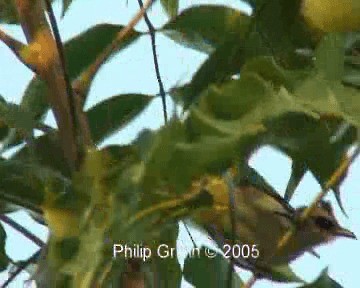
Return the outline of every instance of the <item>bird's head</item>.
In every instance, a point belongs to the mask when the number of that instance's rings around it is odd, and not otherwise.
[[[326,201],[320,201],[315,208],[311,212],[305,220],[300,221],[302,214],[307,207],[303,206],[296,209],[291,213],[275,212],[279,215],[291,225],[297,225],[296,231],[293,237],[288,244],[285,245],[276,255],[276,257],[272,258],[272,262],[279,264],[282,262],[289,262],[295,259],[307,251],[316,256],[318,256],[313,249],[320,245],[325,244],[339,237],[345,237],[353,239],[357,239],[353,232],[341,226],[335,217],[331,204]]]
[[[309,236],[312,235],[314,240],[315,239],[319,242],[319,244],[328,242],[338,237],[344,237],[353,239],[357,239],[353,232],[341,226],[335,217],[332,206],[329,202],[325,201],[320,201],[310,214],[306,221],[302,225],[301,230],[306,232]],[[300,217],[305,208],[306,207],[301,207],[295,210],[296,217]]]
[[[299,222],[300,226],[297,232],[295,237],[306,246],[315,246],[326,243],[333,240],[338,237],[344,237],[353,239],[357,239],[353,232],[341,226],[335,217],[333,209],[330,203],[326,201],[320,201],[312,211],[306,219],[306,220],[300,223],[299,220],[306,207],[300,207],[295,210],[295,222]]]

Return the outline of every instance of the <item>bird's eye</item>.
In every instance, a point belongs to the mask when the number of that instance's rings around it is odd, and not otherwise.
[[[316,217],[315,220],[316,225],[323,229],[328,230],[335,226],[336,225],[332,222],[334,221],[329,220],[328,218],[319,216],[320,217]]]

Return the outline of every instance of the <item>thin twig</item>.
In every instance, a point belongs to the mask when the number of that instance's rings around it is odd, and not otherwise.
[[[331,176],[325,184],[323,189],[319,192],[317,196],[313,201],[311,205],[306,208],[300,217],[299,224],[303,223],[313,211],[316,207],[320,200],[325,197],[329,190],[337,183],[360,153],[360,147],[357,147],[353,154],[348,158],[345,159]],[[283,236],[280,240],[273,254],[269,257],[268,261],[275,256],[277,252],[287,245],[295,233],[297,228],[300,225],[296,225],[289,229]],[[242,287],[244,288],[251,288],[258,278],[254,274],[251,279]]]
[[[20,54],[22,50],[26,48],[26,45],[12,37],[0,29],[0,39],[15,55],[22,63],[35,73],[37,73],[36,70],[36,68],[25,60]]]
[[[187,233],[190,238],[190,241],[191,239],[193,245],[196,250],[197,247],[196,242],[194,240],[193,236],[192,236],[190,231],[189,228],[185,222],[186,221],[182,221],[185,229]]]
[[[9,217],[3,214],[0,214],[0,220],[7,224],[22,234],[27,238],[33,242],[40,247],[42,247],[44,246],[44,242],[39,238],[35,235],[33,234],[25,228],[13,220]]]
[[[168,120],[166,102],[166,96],[164,86],[161,78],[158,60],[157,56],[156,45],[155,29],[150,20],[146,12],[144,14],[144,19],[147,26],[149,30],[151,40],[152,52],[153,56],[154,66],[159,87],[159,92],[161,96],[163,109],[163,113],[165,124],[166,124]],[[143,2],[142,0],[138,0],[139,5],[142,9],[144,7]]]
[[[70,79],[67,69],[66,60],[63,46],[61,38],[56,19],[50,0],[45,0],[46,8],[47,9],[51,27],[53,32],[59,56],[62,71],[65,82],[67,94],[69,101],[70,111],[74,129],[73,130],[75,140],[79,131],[79,130],[76,112],[76,108],[75,104],[74,95]]]
[[[131,226],[136,224],[137,223],[141,220],[151,216],[152,215],[157,212],[165,212],[165,211],[177,209],[183,206],[187,205],[193,201],[197,200],[200,195],[202,194],[195,192],[187,194],[186,194],[181,197],[173,199],[158,203],[142,210],[138,212],[128,220],[128,227],[132,227]]]
[[[73,82],[73,89],[75,90],[82,96],[86,95],[87,91],[89,88],[89,84],[96,74],[102,64],[107,61],[112,54],[117,48],[122,41],[132,32],[132,30],[142,18],[147,9],[152,5],[153,1],[151,0],[147,0],[144,4],[142,9],[139,10],[136,14],[131,20],[126,27],[125,27],[117,34],[115,39],[109,44],[95,60],[85,71],[81,73],[77,80]]]
[[[257,280],[256,276],[255,275],[251,275],[253,276],[242,286],[240,287],[243,288],[250,288],[254,285]]]
[[[41,215],[43,213],[41,209],[36,205],[29,202],[28,202],[22,198],[9,193],[3,192],[5,191],[0,190],[0,200],[7,202],[14,205],[20,206],[31,211]]]
[[[10,276],[2,285],[1,288],[5,288],[24,270],[33,262],[34,262],[38,259],[41,252],[41,249],[40,249],[36,252],[29,258],[25,261],[21,262],[17,267],[16,269]]]

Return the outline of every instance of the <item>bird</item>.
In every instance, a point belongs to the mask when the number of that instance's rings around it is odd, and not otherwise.
[[[334,32],[345,32],[360,31],[360,1],[356,0],[302,0],[301,7],[301,12],[307,24],[312,28],[325,33]]]
[[[256,257],[251,257],[235,259],[235,265],[253,271],[265,278],[271,278],[268,268],[286,265],[307,252],[317,255],[313,249],[318,246],[329,242],[339,237],[344,237],[356,240],[355,234],[349,230],[341,226],[336,219],[330,202],[324,200],[320,201],[304,222],[299,221],[306,206],[294,208],[277,193],[255,169],[249,167],[244,175],[234,179],[233,194],[234,198],[233,212],[234,226],[231,222],[229,200],[229,185],[220,177],[210,177],[205,188],[213,197],[212,209],[199,212],[196,216],[194,222],[201,225],[221,249],[226,244],[255,246],[257,251]],[[298,224],[292,239],[280,250],[276,251],[278,244],[287,231]]]

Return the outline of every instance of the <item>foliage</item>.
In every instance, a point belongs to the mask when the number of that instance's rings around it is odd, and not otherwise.
[[[232,268],[222,255],[216,254],[215,258],[187,258],[182,270],[175,256],[164,259],[153,257],[145,262],[128,261],[123,255],[113,258],[112,243],[140,243],[153,251],[161,243],[175,248],[178,234],[178,221],[195,215],[199,211],[215,209],[217,199],[228,193],[228,189],[209,195],[200,184],[207,177],[221,176],[230,169],[247,167],[247,162],[254,151],[264,145],[270,145],[293,159],[293,169],[283,201],[289,201],[304,174],[311,171],[322,187],[327,182],[344,160],[350,147],[358,144],[360,125],[360,99],[359,32],[315,34],[302,20],[300,0],[247,1],[254,9],[251,16],[230,7],[210,5],[195,6],[179,12],[179,0],[160,1],[169,18],[168,22],[156,30],[176,43],[208,55],[191,80],[183,86],[172,87],[169,94],[186,116],[176,116],[157,131],[145,131],[130,145],[113,145],[98,149],[94,148],[131,122],[151,103],[155,96],[133,93],[112,96],[83,112],[93,144],[83,148],[80,168],[74,171],[68,164],[58,130],[45,126],[44,117],[49,108],[55,110],[49,103],[49,80],[35,75],[28,85],[19,105],[8,102],[5,97],[0,97],[0,139],[2,153],[19,144],[24,146],[7,159],[0,158],[0,207],[3,214],[24,208],[38,221],[48,226],[51,232],[47,250],[39,261],[34,278],[41,287],[100,287],[116,286],[136,280],[132,269],[137,269],[151,287],[180,287],[182,276],[197,287],[227,287],[229,282],[228,271]],[[131,46],[143,34],[132,29],[121,42],[114,42],[125,26],[100,23],[63,44],[69,79],[74,85],[109,50],[114,55]],[[0,1],[0,23],[19,24],[15,5],[10,1]],[[303,281],[287,266],[270,269],[272,281],[285,282]],[[4,270],[10,261],[5,252],[6,233],[0,225],[0,270]],[[341,287],[324,272],[317,281],[302,287]],[[341,208],[340,184],[346,175],[341,175],[333,189]],[[237,274],[231,274],[232,287],[239,287],[243,283]],[[67,12],[73,1],[63,0],[63,14]],[[105,57],[92,73],[90,81],[109,57]],[[78,108],[82,111],[87,95],[77,95],[75,90],[75,97],[83,97]],[[35,137],[34,130],[41,130],[43,135]]]

